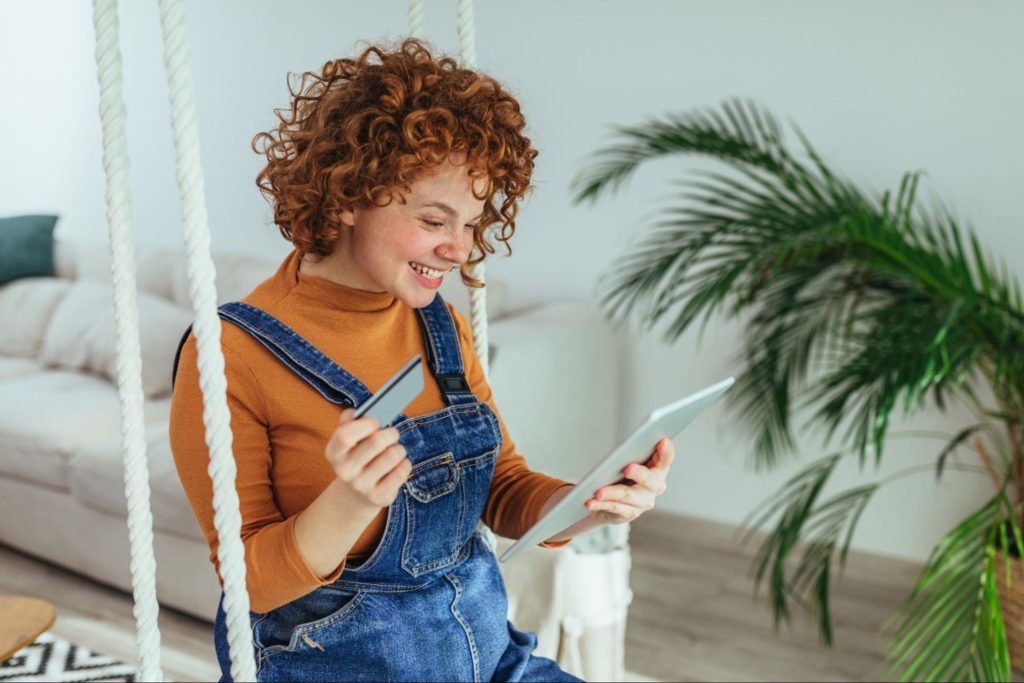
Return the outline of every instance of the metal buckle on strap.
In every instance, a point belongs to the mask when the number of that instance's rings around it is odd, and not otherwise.
[[[436,375],[436,379],[444,393],[471,393],[470,388],[466,380],[464,374],[458,374]]]

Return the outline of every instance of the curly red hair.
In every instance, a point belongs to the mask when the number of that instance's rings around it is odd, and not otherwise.
[[[295,87],[289,76],[290,108],[274,110],[280,124],[271,131],[258,133],[253,140],[253,150],[266,156],[268,162],[257,177],[256,184],[273,205],[274,219],[281,232],[303,254],[329,255],[342,226],[336,217],[345,208],[387,205],[422,173],[457,155],[464,158],[471,177],[487,178],[483,218],[474,231],[474,255],[461,267],[462,280],[472,288],[484,285],[468,274],[471,268],[496,250],[486,239],[486,231],[500,220],[496,236],[512,254],[508,241],[514,235],[518,201],[531,189],[530,181],[537,152],[523,133],[525,122],[518,101],[493,78],[460,66],[450,57],[434,57],[424,42],[410,37],[394,48],[373,44],[356,58],[327,61],[319,73],[304,72]],[[500,194],[500,209],[493,201]]]

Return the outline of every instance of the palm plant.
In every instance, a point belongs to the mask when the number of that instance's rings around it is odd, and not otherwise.
[[[970,409],[975,421],[957,433],[945,435],[932,470],[940,477],[956,472],[979,472],[991,477],[995,492],[989,500],[950,531],[936,544],[914,589],[888,622],[890,671],[903,680],[1010,680],[1011,659],[997,587],[997,573],[1019,568],[1024,497],[1024,310],[1019,284],[984,252],[976,237],[939,204],[925,210],[915,196],[920,174],[907,172],[895,193],[869,194],[827,166],[798,128],[802,153],[791,152],[776,117],[755,103],[731,100],[722,107],[669,116],[634,127],[617,127],[615,138],[574,181],[575,202],[590,201],[624,184],[642,163],[671,154],[703,155],[724,163],[724,172],[697,172],[682,180],[679,200],[600,280],[601,302],[610,320],[622,327],[633,319],[650,329],[663,322],[665,340],[672,343],[700,318],[704,326],[716,313],[741,319],[745,327],[744,364],[728,405],[752,431],[754,464],[769,468],[794,449],[793,414],[808,409],[807,426],[824,426],[827,443],[842,429],[843,449],[809,465],[754,512],[749,532],[770,526],[756,557],[755,587],[768,584],[776,627],[789,618],[792,603],[815,614],[824,643],[833,644],[829,598],[833,569],[842,570],[859,517],[883,481],[860,486],[825,499],[826,484],[842,458],[857,456],[861,468],[881,462],[894,412],[913,413],[930,397],[941,410],[957,399]],[[971,446],[971,462],[957,462],[953,453]],[[917,466],[897,476],[923,471]]]

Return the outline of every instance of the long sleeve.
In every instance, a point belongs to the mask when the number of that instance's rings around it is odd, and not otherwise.
[[[498,418],[502,436],[502,449],[497,459],[488,499],[483,514],[483,522],[498,535],[513,539],[521,537],[539,518],[544,504],[553,493],[563,487],[572,487],[572,483],[531,470],[524,456],[518,453],[515,444],[511,439],[495,403],[492,392],[474,349],[471,328],[465,319],[452,305],[448,304],[456,322],[463,354],[466,379],[478,400],[486,402]],[[557,548],[570,543],[569,539],[553,543],[541,543],[545,547]]]
[[[305,563],[294,536],[295,515],[286,518],[276,503],[271,480],[272,458],[264,393],[255,376],[239,355],[223,345],[233,443],[232,448],[237,469],[236,482],[242,519],[241,533],[244,544],[250,606],[253,611],[264,612],[291,601],[335,580],[343,570],[344,562],[329,576],[321,578]],[[170,441],[176,467],[195,516],[210,547],[210,558],[216,568],[218,581],[223,586],[217,554],[218,540],[214,520],[212,481],[208,473],[209,451],[204,437],[203,400],[199,385],[195,337],[190,336],[182,351],[171,405],[170,424]]]

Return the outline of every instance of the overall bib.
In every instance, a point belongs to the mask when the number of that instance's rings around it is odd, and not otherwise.
[[[466,381],[457,331],[450,312],[439,294],[429,306],[417,310],[430,370],[444,395],[447,408],[411,419],[401,414],[392,422],[414,468],[388,511],[385,530],[375,551],[361,565],[348,564],[336,581],[267,613],[251,612],[258,681],[579,681],[549,659],[533,656],[537,636],[516,630],[507,619],[507,597],[495,556],[477,532],[502,439],[497,417],[487,404],[478,401]],[[357,407],[372,395],[364,384],[276,318],[246,303],[232,302],[220,306],[218,315],[245,330],[329,401],[344,407]],[[223,681],[232,680],[222,594],[214,627],[214,639]]]

